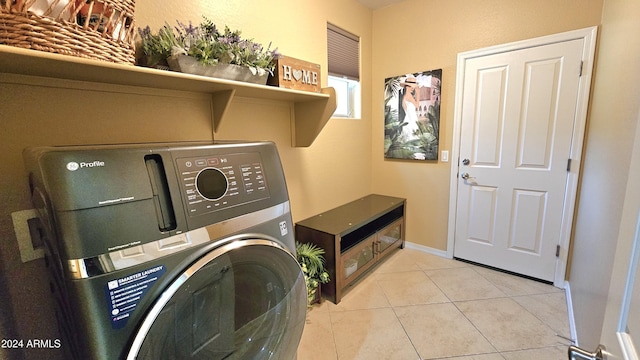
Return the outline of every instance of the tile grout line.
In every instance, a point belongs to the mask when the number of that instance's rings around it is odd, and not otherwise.
[[[515,300],[514,298],[521,297],[527,297],[529,298],[533,296],[548,295],[560,293],[555,291],[545,291],[543,292],[536,292],[531,294],[509,295],[505,293],[506,296],[510,298],[519,305],[526,311],[537,319],[553,332],[557,337],[570,341],[572,341],[571,339],[561,334],[543,319],[535,314]],[[477,271],[475,268],[471,267],[475,272],[495,286],[498,287],[498,284],[489,277],[483,275],[482,271]],[[534,281],[526,278],[522,278],[523,280]],[[566,302],[566,290],[564,293],[565,300]],[[490,268],[485,270],[491,270]],[[516,276],[515,274],[510,276]],[[567,345],[566,343],[562,345]],[[568,316],[567,319],[568,322]]]
[[[557,331],[551,327],[548,323],[535,314],[530,311],[524,306],[515,300],[514,298],[519,297],[527,297],[552,294],[556,292],[542,292],[540,293],[529,294],[523,295],[509,295],[505,293],[505,297],[501,298],[507,298],[511,300],[518,306],[538,320],[546,327],[554,333],[558,337]],[[559,344],[555,345],[551,345],[539,347],[522,348],[517,350],[501,351],[497,352],[502,356],[503,353],[515,352],[519,351],[540,349],[549,348],[560,346],[569,346],[565,344]],[[490,279],[490,278],[483,275],[482,272],[477,271],[473,267],[472,270],[485,279],[493,285],[497,287],[499,285]],[[477,299],[480,300],[491,300],[489,299]],[[466,300],[469,301],[475,301],[473,300]],[[505,292],[501,290],[501,292]]]
[[[396,319],[400,325],[406,337],[410,343],[419,359],[421,360],[422,357],[416,346],[411,338],[408,333],[404,325],[398,316],[396,311],[396,307],[392,304],[387,294],[382,286],[380,286],[378,278],[375,272],[371,275],[374,275],[374,280],[376,284],[380,289],[382,293],[390,307]]]
[[[336,342],[336,334],[333,323],[336,318],[338,312],[346,312],[392,308],[395,319],[401,327],[405,337],[409,342],[418,358],[422,359],[416,343],[412,339],[409,335],[408,330],[400,319],[398,311],[403,308],[426,305],[445,304],[452,304],[455,308],[463,317],[481,336],[490,346],[493,352],[482,352],[482,353],[440,357],[442,358],[436,358],[442,360],[463,357],[472,357],[480,355],[484,356],[491,355],[504,359],[510,358],[513,354],[508,357],[504,354],[517,353],[523,351],[529,351],[538,350],[538,353],[552,351],[542,349],[555,349],[552,353],[558,352],[558,348],[568,345],[559,343],[552,345],[530,347],[524,346],[524,347],[511,350],[499,351],[496,347],[489,339],[461,309],[459,305],[468,302],[508,298],[520,308],[537,320],[558,337],[565,339],[557,333],[552,326],[516,300],[518,298],[527,298],[532,300],[525,301],[525,305],[535,300],[535,296],[551,295],[557,292],[541,290],[533,286],[529,288],[525,282],[521,285],[517,282],[511,282],[506,279],[502,282],[502,278],[492,276],[490,272],[479,271],[474,266],[464,266],[464,268],[470,268],[476,274],[493,286],[497,288],[503,296],[455,301],[427,274],[427,271],[434,270],[445,270],[454,268],[452,267],[447,267],[448,263],[443,263],[437,262],[433,263],[429,262],[429,258],[415,256],[410,251],[407,256],[411,266],[417,267],[426,277],[444,296],[442,300],[434,303],[420,304],[407,304],[394,306],[390,300],[389,296],[381,284],[378,275],[383,274],[401,274],[405,272],[416,271],[414,270],[407,270],[404,257],[399,259],[400,262],[384,268],[382,274],[374,270],[371,274],[377,290],[379,290],[386,301],[387,306],[361,309],[357,308],[336,311],[332,311],[330,304],[326,304],[328,314],[330,337],[334,342],[334,353],[335,359],[350,360],[340,355]],[[535,307],[532,309],[537,309],[543,311],[541,314],[548,317],[545,308],[539,309]],[[555,299],[548,304],[554,309]],[[435,266],[435,268],[430,268],[426,269],[422,267]],[[529,291],[534,291],[530,294],[525,292]],[[446,266],[441,267],[437,265]]]

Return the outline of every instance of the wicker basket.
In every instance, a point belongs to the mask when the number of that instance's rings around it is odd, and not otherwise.
[[[135,64],[135,47],[134,0],[0,0],[0,44],[55,53],[119,63]]]

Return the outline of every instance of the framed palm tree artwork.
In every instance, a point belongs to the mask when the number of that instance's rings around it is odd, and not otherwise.
[[[412,73],[385,79],[385,97],[384,104],[385,126],[384,153],[386,158],[394,159],[429,160],[438,160],[438,152],[440,116],[440,93],[442,77],[442,69],[437,69],[416,73]]]

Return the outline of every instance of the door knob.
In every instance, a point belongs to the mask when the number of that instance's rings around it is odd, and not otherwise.
[[[462,175],[460,175],[462,179],[467,180],[472,177],[468,174],[470,173],[464,172],[462,173],[460,174]]]
[[[576,346],[569,346],[568,352],[569,360],[606,360],[607,358],[603,351],[605,349],[603,345],[598,346],[595,352],[589,352],[582,349]]]

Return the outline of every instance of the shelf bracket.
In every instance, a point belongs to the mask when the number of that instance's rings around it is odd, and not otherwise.
[[[323,94],[327,94],[330,96],[320,99],[301,102],[296,102],[293,117],[291,121],[292,143],[293,147],[309,147],[317,137],[328,121],[337,107],[335,89],[331,87],[321,89]]]
[[[212,98],[212,118],[213,132],[215,133],[218,131],[220,123],[221,123],[232,100],[236,90],[234,89],[227,89],[229,90],[224,90],[213,92],[211,96]]]

